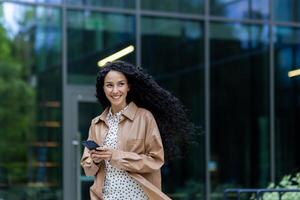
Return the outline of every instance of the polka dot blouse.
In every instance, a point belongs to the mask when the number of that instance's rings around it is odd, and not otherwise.
[[[126,171],[118,169],[110,165],[111,164],[106,160],[106,174],[104,182],[103,196],[104,200],[149,200],[148,196],[142,189],[140,185],[131,177],[129,175]],[[117,149],[117,138],[118,126],[122,112],[127,108],[126,106],[123,110],[113,115],[110,108],[107,118],[109,128],[108,132],[104,141],[104,145],[110,148]]]

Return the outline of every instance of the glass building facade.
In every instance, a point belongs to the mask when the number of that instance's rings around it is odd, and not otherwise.
[[[81,140],[85,140],[91,119],[100,114],[103,108],[95,101],[95,77],[99,68],[97,64],[99,60],[131,45],[135,47],[134,51],[122,59],[144,68],[153,75],[157,82],[177,96],[187,106],[192,121],[204,130],[197,134],[195,141],[187,147],[188,153],[180,158],[166,163],[162,169],[163,181],[163,189],[172,199],[179,200],[193,199],[214,200],[222,199],[224,188],[257,188],[266,187],[269,182],[276,182],[284,175],[300,171],[299,145],[300,93],[300,77],[288,78],[288,71],[300,68],[300,2],[296,0],[166,0],[160,1],[142,0],[0,0],[0,184],[0,199],[29,200],[89,200],[89,188],[94,178],[85,176],[79,164],[82,151]]]

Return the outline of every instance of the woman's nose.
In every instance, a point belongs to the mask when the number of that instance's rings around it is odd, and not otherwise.
[[[114,86],[112,91],[113,93],[117,93],[118,91],[118,90],[117,86]]]

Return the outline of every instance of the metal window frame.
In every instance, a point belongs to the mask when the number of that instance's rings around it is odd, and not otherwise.
[[[276,158],[275,153],[275,100],[275,77],[274,54],[274,50],[273,37],[274,39],[273,31],[274,21],[273,4],[273,0],[269,0],[269,5],[270,19],[268,24],[269,28],[269,35],[270,39],[269,44],[269,74],[270,79],[269,82],[269,105],[270,105],[269,109],[270,125],[269,123],[270,129],[270,148],[270,176],[271,182],[275,182],[275,175],[276,171],[275,160]]]
[[[205,184],[204,182],[205,188],[205,198],[206,200],[210,200],[211,194],[211,179],[209,169],[209,165],[211,153],[210,148],[211,150],[210,140],[211,134],[210,123],[211,125],[210,118],[210,113],[211,115],[210,108],[210,0],[205,0],[204,5],[204,17],[205,15],[204,22],[204,33],[205,31],[204,38],[204,62],[205,62],[204,66],[205,71],[204,72],[204,91],[205,97],[204,106],[205,116],[204,120],[205,126],[204,124],[205,132]]]

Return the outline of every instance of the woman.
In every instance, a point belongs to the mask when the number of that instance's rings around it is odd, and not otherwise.
[[[185,144],[193,127],[186,117],[186,113],[184,108],[178,99],[162,88],[156,83],[152,77],[143,72],[143,70],[123,61],[114,61],[106,64],[98,73],[96,87],[96,97],[105,109],[101,115],[93,119],[90,127],[88,140],[93,140],[102,146],[90,151],[86,147],[82,157],[81,164],[87,176],[95,176],[95,180],[90,190],[91,200],[123,200],[127,199],[142,200],[164,200],[170,198],[161,191],[161,176],[160,169],[164,163],[164,155],[170,158],[179,155],[179,149],[177,144]]]

